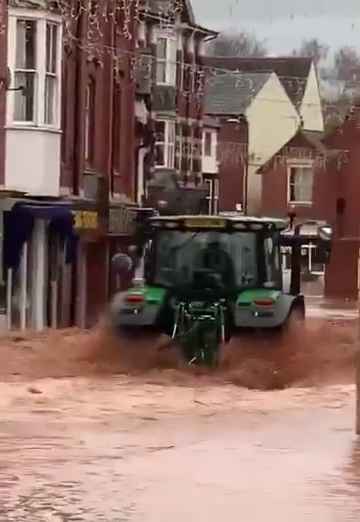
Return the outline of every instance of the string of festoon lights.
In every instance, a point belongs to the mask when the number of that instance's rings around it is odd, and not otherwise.
[[[0,36],[4,34],[6,30],[6,26],[7,8],[7,0],[0,0]]]
[[[63,22],[63,44],[69,46],[78,48],[91,55],[95,55],[100,62],[107,56],[113,61],[114,70],[119,72],[121,63],[124,59],[129,60],[130,68],[130,79],[136,81],[140,68],[143,81],[151,80],[153,73],[154,58],[138,49],[125,49],[116,45],[110,46],[105,44],[103,31],[107,23],[112,22],[117,34],[130,41],[135,37],[136,22],[149,19],[161,26],[168,27],[174,27],[177,19],[183,9],[183,0],[42,0],[43,8],[60,14]],[[200,98],[204,95],[205,87],[210,89],[217,82],[222,82],[219,76],[225,74],[233,76],[233,88],[241,91],[245,91],[249,97],[257,90],[256,74],[264,71],[254,71],[250,74],[238,71],[230,71],[224,68],[176,61],[170,61],[168,66],[180,67],[183,75],[188,77],[189,88],[184,84],[183,93],[184,97],[196,96]],[[318,104],[303,101],[304,91],[306,87],[307,79],[301,77],[287,76],[280,76],[279,78],[293,97],[309,107]],[[7,2],[11,6],[22,6],[22,0],[0,0],[0,34],[6,30]],[[86,19],[86,33],[81,39],[77,35],[77,23],[83,14]],[[268,100],[262,97],[263,100],[284,104],[288,100]],[[327,103],[325,107],[337,109],[337,104]]]
[[[264,71],[254,71],[250,74],[239,71],[231,71],[225,68],[211,66],[204,64],[187,63],[182,61],[174,60],[167,60],[168,67],[181,68],[183,74],[189,76],[190,90],[186,90],[186,85],[183,85],[183,96],[204,95],[205,85],[210,88],[212,85],[221,80],[220,75],[226,75],[234,78],[234,90],[246,90],[250,97],[257,89],[256,75],[264,75]],[[120,63],[125,59],[129,59],[130,65],[130,75],[132,80],[136,81],[137,77],[137,70],[141,69],[142,81],[150,81],[153,76],[153,64],[156,59],[153,56],[143,52],[139,49],[135,50],[125,49],[122,47],[106,45],[102,42],[89,43],[88,39],[80,39],[73,35],[71,37],[71,44],[75,45],[84,51],[95,54],[99,60],[104,59],[106,55],[110,56],[113,60],[115,68],[118,68]],[[284,82],[294,98],[302,99],[307,82],[306,78],[290,76],[279,76],[280,80]],[[277,100],[261,97],[265,101],[274,101],[281,104],[287,103],[287,100]],[[316,106],[315,102],[305,102],[310,106]]]
[[[175,20],[176,16],[182,12],[183,6],[182,0],[42,0],[42,2],[34,3],[34,8],[47,10],[58,13],[62,16],[64,27],[64,38],[73,36],[73,29],[81,16],[86,14],[88,29],[88,37],[92,40],[103,37],[102,29],[104,25],[112,20],[116,21],[116,26],[117,30],[125,39],[133,39],[133,33],[132,29],[134,21],[139,21],[140,17],[153,18],[165,24],[170,24]],[[20,7],[25,4],[21,0],[0,0],[0,34],[4,32],[6,28],[7,4],[11,7]]]

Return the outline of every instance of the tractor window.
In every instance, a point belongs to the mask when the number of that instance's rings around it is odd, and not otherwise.
[[[280,255],[279,238],[274,235],[264,238],[264,247],[265,269],[265,275],[264,286],[270,288],[280,288],[281,286],[282,273]]]
[[[199,232],[164,231],[160,231],[156,240],[155,255],[156,262],[155,277],[155,283],[168,287],[190,284],[194,283],[194,275],[197,270],[209,269],[210,265],[215,266],[218,262],[218,270],[221,274],[226,285],[234,286],[238,288],[255,287],[258,283],[257,246],[256,234],[252,233],[238,232],[230,234],[209,231]]]

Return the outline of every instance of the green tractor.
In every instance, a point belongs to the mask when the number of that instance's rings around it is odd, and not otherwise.
[[[285,220],[224,214],[216,216],[157,216],[146,219],[138,228],[136,247],[132,249],[132,258],[123,254],[117,255],[116,268],[118,272],[130,271],[135,263],[141,272],[141,278],[135,278],[131,288],[115,296],[110,308],[111,329],[121,336],[126,335],[134,340],[138,334],[148,336],[150,332],[164,334],[181,349],[185,363],[215,367],[219,364],[220,347],[245,330],[257,330],[282,329],[294,313],[299,317],[305,317],[305,302],[300,290],[302,248],[307,239],[301,235],[301,225],[294,227]],[[331,241],[331,229],[325,226],[312,240],[322,253],[325,262],[329,256]],[[289,292],[283,291],[282,262],[282,248],[291,250],[291,280]]]

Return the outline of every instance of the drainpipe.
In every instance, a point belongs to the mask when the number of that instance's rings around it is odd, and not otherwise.
[[[80,178],[82,167],[82,157],[83,147],[82,145],[83,131],[82,125],[83,115],[83,52],[81,46],[76,46],[76,73],[75,80],[76,106],[74,112],[74,135],[73,168],[73,191],[74,195],[79,196],[80,194]],[[81,40],[84,33],[85,23],[84,13],[81,11],[79,15],[77,30],[77,37]]]
[[[112,58],[109,58],[110,76],[111,79],[109,89],[109,98],[110,96],[109,104],[110,108],[109,121],[109,141],[108,145],[107,170],[108,183],[107,184],[113,192],[113,176],[112,172],[113,162],[113,138],[114,116],[113,117],[114,109],[114,70]],[[109,45],[111,49],[115,48],[115,41],[114,34],[115,30],[114,25],[114,20],[112,17],[112,21],[109,25],[110,36],[110,40]],[[108,191],[108,207],[109,205],[109,189]]]
[[[248,177],[249,163],[248,159],[249,141],[249,127],[247,117],[244,115],[242,115],[243,120],[246,124],[246,146],[245,163],[244,167],[243,186],[243,209],[244,215],[247,215],[248,201]]]

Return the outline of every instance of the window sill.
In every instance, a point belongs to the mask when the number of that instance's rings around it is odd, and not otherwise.
[[[176,84],[174,83],[170,83],[156,82],[156,86],[163,87],[169,87],[176,88]]]
[[[311,207],[313,204],[313,202],[304,202],[290,201],[289,200],[288,205],[292,206],[301,207]]]
[[[23,123],[12,123],[5,126],[5,130],[29,131],[42,132],[46,132],[56,134],[62,134],[62,130],[59,128],[55,127],[51,127],[44,125],[41,126],[39,125]]]

